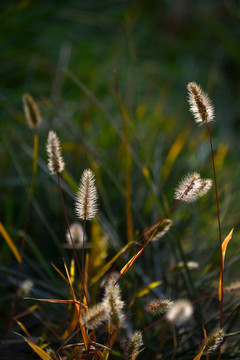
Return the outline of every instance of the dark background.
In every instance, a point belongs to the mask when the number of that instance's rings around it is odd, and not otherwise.
[[[43,121],[39,129],[39,161],[28,229],[29,240],[23,272],[25,278],[38,278],[37,268],[42,271],[42,280],[48,288],[46,269],[51,261],[62,267],[62,256],[69,260],[71,254],[61,247],[65,240],[66,227],[55,177],[50,176],[46,167],[47,157],[45,147],[48,131],[55,130],[60,139],[67,170],[77,184],[85,167],[91,167],[95,172],[100,195],[100,214],[98,219],[103,233],[108,239],[108,255],[112,256],[126,243],[125,188],[125,173],[126,163],[121,114],[117,103],[114,76],[117,72],[122,99],[128,118],[128,134],[132,150],[131,167],[133,231],[136,235],[161,215],[165,208],[173,203],[174,188],[187,172],[197,171],[206,177],[212,177],[210,152],[206,129],[196,125],[189,111],[186,86],[189,81],[196,81],[207,91],[215,107],[215,124],[211,125],[216,162],[221,211],[222,230],[225,237],[234,225],[236,233],[228,253],[236,256],[234,266],[226,270],[226,281],[231,282],[239,271],[239,252],[238,239],[239,208],[240,62],[240,1],[192,1],[188,0],[164,1],[33,1],[1,1],[0,8],[0,170],[0,219],[18,247],[26,213],[27,195],[31,173],[33,135],[24,118],[21,98],[26,91],[33,95],[41,110]],[[217,225],[215,195],[212,190],[208,198],[200,201],[200,205],[182,206],[172,215],[188,259],[200,262],[201,271],[210,263],[214,271],[220,263],[217,254]],[[0,250],[2,299],[1,306],[7,322],[17,276],[17,262],[1,237]],[[143,263],[146,274],[153,281],[159,278],[166,267],[177,262],[168,242],[153,253],[148,249]],[[74,193],[69,184],[64,183],[64,194],[70,222],[74,222]],[[43,291],[40,284],[34,291]],[[172,286],[171,296],[176,292]],[[90,224],[86,230],[91,233]]]

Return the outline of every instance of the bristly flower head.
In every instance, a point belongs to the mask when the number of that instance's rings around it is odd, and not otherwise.
[[[139,352],[140,347],[143,345],[143,340],[141,331],[137,330],[139,331],[135,331],[129,343],[128,344],[127,351],[127,355],[129,359],[130,359]]]
[[[41,117],[39,109],[37,105],[31,95],[27,93],[25,93],[22,97],[24,110],[25,116],[28,124],[31,129],[36,129],[40,124],[42,120]]]
[[[168,310],[173,304],[173,302],[167,299],[156,299],[151,301],[146,305],[145,310],[153,314],[159,315],[162,314]]]
[[[200,197],[206,194],[209,189],[211,188],[212,184],[212,180],[210,179],[201,179],[199,174],[195,172],[186,176],[185,176],[175,191],[175,198],[180,201],[191,202],[195,201],[196,200]]]
[[[48,167],[51,174],[55,174],[60,173],[64,170],[65,164],[62,157],[61,152],[59,139],[54,131],[49,131],[47,142],[47,146],[46,147],[48,155]]]
[[[171,322],[177,324],[175,325],[180,325],[187,321],[192,316],[193,312],[193,308],[191,302],[190,302],[187,300],[179,300],[175,301],[168,311],[166,315],[167,320]]]
[[[220,330],[213,334],[208,337],[204,342],[204,352],[202,352],[206,355],[208,355],[217,349],[222,342],[223,340],[224,334],[223,329],[220,329]]]
[[[101,325],[103,325],[101,324],[109,319],[109,310],[104,302],[102,303],[97,304],[91,308],[85,313],[83,318],[84,324],[88,329],[95,329]]]
[[[194,117],[196,122],[200,124],[200,125],[204,123],[208,123],[214,119],[214,109],[208,96],[201,88],[199,85],[194,82],[189,82],[191,83],[188,83],[187,87],[189,94],[189,99],[188,99],[190,106],[190,110],[192,113]]]
[[[77,248],[81,248],[83,245],[83,233],[84,235],[83,227],[78,223],[73,223],[70,227],[70,231],[74,245]],[[67,229],[66,235],[66,239],[68,243],[68,244],[72,245],[71,238],[68,230]],[[86,234],[85,237],[86,239]]]
[[[146,238],[149,238],[152,234],[154,231],[154,235],[151,240],[152,241],[157,241],[161,238],[169,231],[172,226],[172,220],[168,219],[164,219],[159,226],[157,222],[157,224],[155,224],[149,228],[147,230],[145,233]]]
[[[108,280],[108,281],[105,288],[105,293],[104,302],[107,308],[109,308],[110,312],[110,316],[111,322],[115,325],[119,327],[121,325],[124,316],[122,310],[124,306],[124,302],[121,299],[120,288],[118,284],[114,284],[117,282],[116,281],[115,275]]]
[[[97,189],[95,183],[95,177],[93,172],[89,169],[85,169],[83,173],[80,181],[78,193],[77,193],[75,205],[76,213],[79,218],[84,220],[88,220],[93,219],[97,212]]]

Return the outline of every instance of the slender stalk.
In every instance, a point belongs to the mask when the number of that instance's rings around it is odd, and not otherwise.
[[[84,262],[84,258],[85,242],[86,226],[86,217],[84,220],[83,232],[83,236],[82,253],[82,273],[83,279],[82,283],[84,291],[85,296],[86,296],[85,283],[85,275]]]
[[[221,270],[220,274],[221,278],[221,292],[220,311],[220,329],[222,328],[223,316],[223,260],[222,247],[221,228],[220,218],[219,205],[216,176],[215,165],[213,149],[211,135],[208,123],[206,121],[206,125],[209,137],[211,152],[212,160],[212,164],[214,177],[215,191],[216,196],[217,214],[218,220],[219,240],[220,249],[221,263]],[[220,360],[221,358],[221,345],[219,348],[218,359]]]
[[[141,254],[145,248],[151,240],[164,220],[167,216],[180,202],[180,200],[179,200],[174,203],[174,204],[160,219],[160,220],[156,227],[151,234],[143,244],[140,249],[128,262],[121,270],[120,272],[121,274],[117,280],[115,284],[119,282],[119,281],[122,277],[132,266]]]
[[[133,238],[133,230],[132,217],[131,194],[131,157],[129,140],[128,129],[128,124],[129,120],[124,107],[123,104],[120,91],[118,77],[116,71],[114,74],[115,79],[116,93],[118,104],[121,114],[123,125],[123,137],[125,146],[126,166],[126,218],[127,232],[127,236],[128,242],[131,242]]]
[[[58,186],[61,198],[64,211],[66,222],[69,234],[71,241],[74,254],[74,255],[78,269],[81,279],[83,291],[86,298],[87,304],[88,306],[88,301],[87,296],[85,292],[85,289],[83,275],[81,271],[77,255],[76,251],[72,237],[70,229],[70,227],[67,213],[64,200],[60,183],[60,175],[58,172],[57,176],[58,182]]]

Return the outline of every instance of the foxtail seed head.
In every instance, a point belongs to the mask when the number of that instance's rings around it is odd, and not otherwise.
[[[70,227],[70,231],[74,245],[77,248],[81,248],[83,244],[83,236],[84,232],[83,231],[83,227],[78,223],[73,223]],[[66,239],[68,243],[68,244],[72,245],[71,238],[68,230],[66,233]],[[86,239],[86,234],[85,237]]]
[[[208,96],[201,88],[196,82],[190,82],[187,86],[189,96],[188,100],[190,105],[190,110],[192,113],[195,119],[196,123],[199,123],[200,125],[204,123],[208,123],[214,119],[214,109]]]
[[[217,349],[222,342],[223,340],[224,334],[223,329],[220,329],[220,330],[213,334],[208,337],[204,342],[204,354],[208,355]]]
[[[201,179],[199,174],[195,172],[186,176],[185,176],[178,186],[175,191],[175,198],[180,201],[191,202],[195,201],[196,200],[200,197],[206,194],[209,189],[211,188],[212,184],[212,180],[210,179]]]
[[[51,174],[55,174],[60,173],[64,170],[65,164],[62,157],[61,152],[60,143],[58,138],[55,132],[53,131],[49,131],[46,148],[47,149],[48,157],[48,167]]]
[[[179,300],[175,301],[168,311],[166,315],[166,317],[168,321],[177,324],[175,325],[180,325],[187,321],[192,316],[193,312],[193,308],[191,302],[190,302],[187,300]]]
[[[155,224],[149,228],[148,228],[146,233],[145,234],[146,238],[149,238],[153,232],[155,232],[153,237],[152,237],[151,241],[157,241],[165,235],[170,229],[172,225],[173,224],[171,219],[164,219],[161,223],[159,227],[158,228],[158,224]]]
[[[40,124],[42,120],[41,117],[39,109],[37,105],[31,95],[27,93],[25,93],[22,97],[23,105],[24,109],[24,113],[28,124],[31,129],[37,129]]]
[[[158,315],[162,314],[168,310],[173,304],[173,302],[167,299],[155,299],[157,300],[153,300],[148,303],[145,308],[146,311],[151,313],[155,315],[155,314]]]
[[[83,220],[88,220],[93,219],[97,212],[97,189],[95,183],[95,177],[93,172],[89,169],[85,169],[81,178],[75,204],[76,213],[79,218]]]
[[[135,331],[129,343],[128,344],[127,351],[127,355],[130,360],[134,355],[136,355],[137,354],[140,348],[143,344],[143,340],[141,331],[137,330],[139,331]]]
[[[96,305],[89,309],[88,309],[83,318],[84,324],[88,329],[95,329],[101,325],[102,325],[102,323],[108,320],[109,316],[109,310],[104,302],[102,303],[96,304]]]
[[[114,325],[119,326],[121,325],[124,316],[122,310],[124,306],[124,302],[121,299],[120,288],[118,284],[115,284],[116,280],[115,277],[111,277],[108,281],[105,288],[105,295],[104,302],[107,308],[109,308],[111,321]]]

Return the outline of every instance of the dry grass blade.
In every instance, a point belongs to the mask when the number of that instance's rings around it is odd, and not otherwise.
[[[20,254],[12,240],[7,232],[4,227],[2,223],[0,221],[0,232],[10,248],[16,258],[18,262],[18,263],[22,263],[22,258]]]
[[[87,335],[86,330],[84,326],[84,325],[80,309],[78,304],[76,304],[76,309],[78,313],[79,317],[79,320],[81,331],[83,338],[84,343],[87,350],[89,348],[89,344]],[[71,281],[71,280],[66,264],[64,260],[64,265],[68,280],[71,290],[73,298],[76,302],[76,297],[74,291]]]
[[[55,303],[69,304],[71,303],[79,305],[84,307],[86,308],[88,307],[84,304],[76,300],[67,300],[51,299],[43,299],[28,297],[26,297],[23,299],[32,300],[44,302]]]
[[[41,348],[25,337],[19,334],[20,333],[15,333],[19,336],[23,338],[26,343],[27,341],[27,343],[35,352],[42,360],[51,360],[51,357]]]
[[[225,256],[228,244],[232,237],[233,231],[234,230],[232,227],[232,229],[225,239],[224,240],[222,244],[221,250],[222,252],[223,263],[222,272],[224,271],[224,264]],[[220,302],[223,298],[223,290],[222,277],[222,273],[220,273],[219,283],[218,290],[219,300]]]

